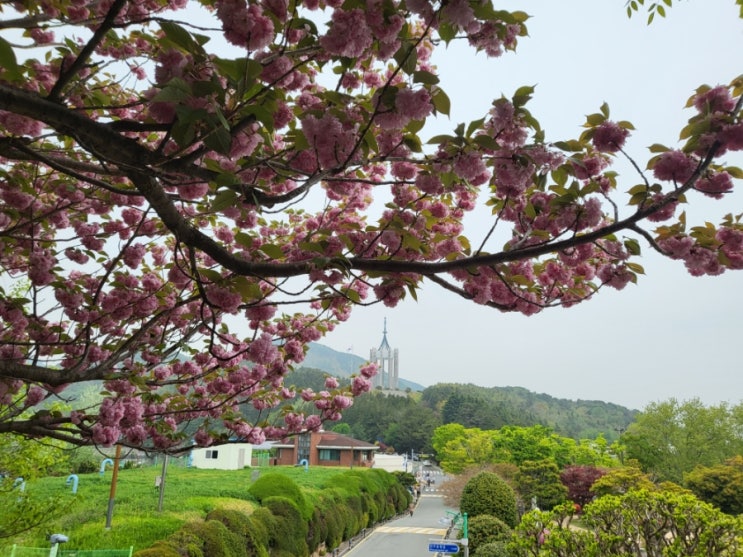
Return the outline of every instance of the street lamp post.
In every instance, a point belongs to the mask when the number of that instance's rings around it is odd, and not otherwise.
[[[467,513],[457,513],[450,511],[445,511],[450,517],[452,527],[458,524],[461,524],[462,538],[459,542],[464,551],[463,552],[464,557],[469,557],[468,527],[468,517]]]
[[[49,538],[52,545],[51,546],[49,557],[56,557],[59,549],[59,544],[66,543],[69,539],[67,535],[61,534],[52,534]]]

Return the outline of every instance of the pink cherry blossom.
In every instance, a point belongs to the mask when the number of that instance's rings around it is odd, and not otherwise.
[[[609,121],[605,121],[595,128],[592,141],[596,149],[601,152],[612,153],[619,151],[624,145],[630,130],[624,129],[614,122]]]
[[[330,29],[320,40],[320,44],[330,54],[355,58],[361,56],[372,44],[372,34],[367,24],[364,12],[360,9],[345,10],[337,8],[333,13]]]
[[[697,165],[697,162],[682,152],[677,150],[672,150],[661,154],[656,161],[653,167],[653,173],[656,178],[660,180],[667,180],[682,183],[689,179],[692,175]]]
[[[406,118],[416,120],[420,120],[425,118],[432,112],[433,108],[430,92],[424,88],[420,88],[416,90],[405,88],[398,91],[395,99],[395,105],[397,112]]]
[[[723,86],[716,86],[696,96],[694,100],[694,106],[701,112],[708,112],[712,113],[719,112],[729,112],[734,109],[736,101],[732,97],[728,88]]]

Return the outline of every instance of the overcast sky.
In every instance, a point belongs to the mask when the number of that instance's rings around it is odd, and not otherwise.
[[[741,322],[743,274],[730,272],[718,277],[696,278],[689,276],[681,264],[655,256],[643,245],[645,276],[622,291],[604,290],[594,299],[575,308],[547,310],[533,317],[501,313],[458,298],[427,282],[415,301],[409,298],[393,309],[383,307],[357,308],[349,320],[320,342],[332,348],[368,358],[370,349],[380,344],[385,318],[389,344],[400,351],[400,377],[428,386],[440,382],[471,383],[482,386],[518,386],[560,398],[601,400],[639,409],[653,401],[699,398],[706,404],[743,402],[743,326]],[[511,94],[520,85],[536,85],[536,94],[529,107],[552,141],[578,136],[587,113],[595,112],[605,100],[610,105],[612,118],[631,120],[637,129],[626,148],[643,168],[648,158],[646,147],[655,142],[675,147],[679,131],[693,113],[682,108],[697,85],[727,83],[743,71],[743,23],[733,0],[691,0],[677,4],[648,28],[645,13],[627,19],[624,0],[601,1],[591,0],[496,2],[496,7],[526,10],[532,17],[528,24],[530,37],[523,39],[516,53],[492,60],[452,46],[437,58],[444,88],[453,102],[451,121],[438,123],[435,133],[445,133],[458,123],[484,116],[493,98]],[[743,212],[743,184],[737,182],[738,191],[723,202],[703,202],[695,209],[700,196],[693,196],[688,223],[718,222],[722,214]],[[639,181],[624,165],[620,193]],[[726,160],[743,167],[740,155]]]

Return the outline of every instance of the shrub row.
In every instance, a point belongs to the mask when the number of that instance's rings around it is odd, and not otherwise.
[[[392,474],[381,469],[348,470],[332,478],[332,483],[315,490],[303,490],[290,478],[277,472],[264,474],[249,487],[248,493],[260,506],[250,514],[235,510],[216,509],[208,513],[203,521],[190,522],[170,537],[136,553],[134,557],[307,557],[323,548],[330,551],[367,528],[405,511],[410,503],[410,494]]]

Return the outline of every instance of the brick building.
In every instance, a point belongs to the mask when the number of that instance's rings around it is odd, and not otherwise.
[[[274,443],[273,447],[276,451],[274,461],[275,465],[291,465],[306,464],[310,466],[324,466],[371,467],[374,461],[374,454],[380,447],[334,432],[320,431],[301,435],[291,438],[287,443]]]

